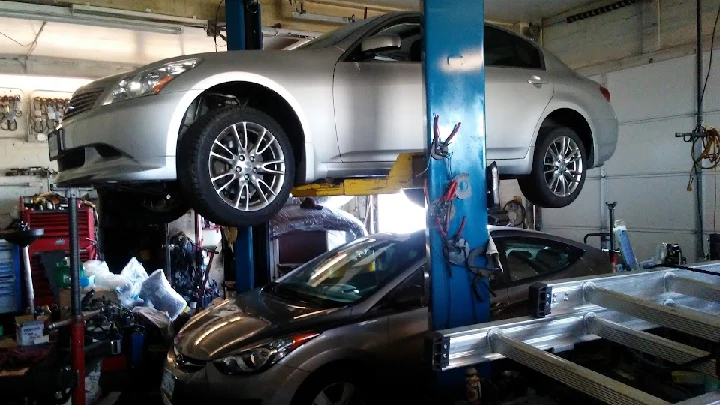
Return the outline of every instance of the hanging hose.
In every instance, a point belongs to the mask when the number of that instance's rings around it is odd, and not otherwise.
[[[714,169],[720,166],[720,134],[715,128],[710,128],[708,129],[704,129],[704,134],[695,137],[692,143],[691,154],[693,162],[693,166],[691,169],[687,190],[692,192],[693,188],[692,185],[698,172],[704,170]],[[698,141],[702,141],[702,151],[700,155],[696,157],[696,147]]]

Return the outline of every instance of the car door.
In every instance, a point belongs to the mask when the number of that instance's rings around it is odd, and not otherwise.
[[[508,159],[520,159],[525,157],[536,133],[538,123],[553,95],[554,87],[545,68],[541,51],[528,40],[491,25],[485,25],[484,50],[486,69],[486,145],[488,161]]]
[[[429,314],[427,304],[427,281],[429,266],[425,261],[423,264],[418,264],[412,274],[400,283],[380,301],[376,304],[375,311],[388,314],[388,333],[389,343],[387,349],[388,357],[392,366],[396,372],[404,372],[422,367],[424,357],[424,340],[429,328]]]
[[[421,151],[425,149],[424,90],[422,75],[421,54],[422,50],[420,16],[390,20],[369,33],[366,37],[379,34],[399,36],[402,42],[401,49],[376,52],[362,52],[360,41],[352,46],[336,65],[333,89],[336,127],[342,162],[394,162],[398,154],[405,151]]]
[[[528,298],[530,285],[536,282],[563,278],[569,269],[581,262],[584,251],[579,248],[550,239],[531,236],[512,235],[495,240],[507,279],[507,297],[508,307],[503,311],[506,318],[530,315]]]

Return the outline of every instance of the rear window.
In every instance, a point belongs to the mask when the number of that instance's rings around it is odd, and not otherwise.
[[[543,65],[540,50],[527,40],[511,34],[500,29],[490,26],[486,26],[484,44],[485,62],[487,66],[497,66],[536,69],[542,69]]]

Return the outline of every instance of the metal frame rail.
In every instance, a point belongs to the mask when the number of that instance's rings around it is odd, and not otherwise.
[[[572,349],[576,343],[605,339],[717,378],[715,360],[705,351],[645,332],[660,326],[679,331],[714,342],[720,342],[720,276],[679,269],[664,269],[651,271],[579,279],[541,285],[540,304],[546,314],[543,318],[524,317],[434,332],[432,336],[432,363],[434,370],[441,371],[463,367],[504,358],[508,358],[549,376],[569,386],[605,402],[615,404],[666,404],[663,400],[564,359],[554,354]],[[720,404],[720,392],[712,392],[681,403],[686,404]],[[720,262],[713,262],[696,268],[720,274]]]

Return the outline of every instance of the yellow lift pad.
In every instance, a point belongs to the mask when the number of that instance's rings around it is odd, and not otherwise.
[[[426,167],[426,160],[423,154],[402,153],[398,158],[391,169],[387,177],[355,178],[342,180],[335,183],[314,183],[293,188],[291,194],[295,197],[344,196],[362,196],[384,194],[393,194],[405,189],[423,187],[422,174]]]

